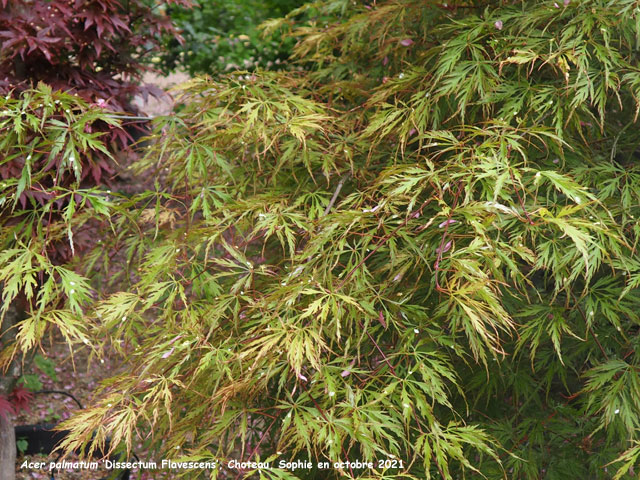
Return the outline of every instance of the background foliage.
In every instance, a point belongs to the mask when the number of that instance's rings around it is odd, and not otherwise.
[[[273,32],[264,36],[258,27],[264,20],[280,17],[303,4],[302,0],[227,0],[221,1],[199,0],[190,8],[177,6],[169,8],[168,13],[181,34],[184,42],[170,36],[164,45],[165,49],[159,57],[159,65],[167,72],[177,67],[186,69],[190,74],[217,74],[237,70],[253,70],[257,68],[275,70],[287,68],[286,62],[296,41]]]
[[[149,2],[141,0],[5,0],[0,3],[0,95],[22,100],[25,104],[19,107],[21,114],[29,117],[27,122],[5,122],[5,131],[12,127],[15,131],[3,137],[4,147],[16,147],[16,154],[4,159],[0,172],[1,179],[10,179],[20,176],[21,170],[25,177],[39,170],[38,159],[46,159],[49,169],[61,160],[60,147],[66,142],[65,122],[57,124],[57,145],[39,145],[35,130],[57,121],[50,118],[55,109],[58,113],[73,117],[77,112],[71,108],[59,109],[59,105],[49,105],[32,101],[32,93],[21,99],[21,92],[35,87],[42,81],[51,89],[67,92],[90,104],[112,112],[137,112],[131,101],[135,95],[162,94],[156,86],[140,84],[142,74],[147,68],[145,62],[159,46],[161,37],[179,38],[169,18],[158,13],[157,7],[165,2]],[[104,148],[93,153],[92,158],[74,157],[77,162],[88,162],[90,167],[83,170],[83,183],[104,183],[106,174],[113,174],[112,164]],[[103,140],[108,150],[126,147],[133,139],[124,129],[116,128],[109,122],[91,122],[81,126],[97,136],[99,131],[109,134]],[[32,155],[22,155],[20,149],[26,146]],[[188,0],[175,0],[172,2],[187,6]],[[21,103],[6,105],[11,109]],[[10,112],[5,112],[4,118],[11,116]]]
[[[185,87],[181,112],[157,121],[157,141],[135,168],[147,176],[162,173],[155,190],[93,203],[94,192],[82,192],[96,214],[109,213],[99,248],[77,260],[73,269],[56,270],[49,283],[67,303],[62,307],[51,300],[35,307],[18,332],[19,347],[28,347],[40,341],[43,321],[67,327],[82,313],[82,331],[93,338],[97,354],[115,348],[128,369],[104,384],[94,405],[65,423],[74,433],[65,446],[100,445],[107,433],[130,449],[139,432],[149,448],[186,459],[401,459],[401,469],[259,472],[260,478],[633,478],[637,470],[640,379],[638,375],[640,262],[637,253],[640,188],[636,149],[638,144],[640,10],[633,0],[540,1],[439,3],[409,0],[367,4],[339,1],[307,5],[268,27],[289,30],[298,39],[294,56],[305,72],[256,72],[249,78],[196,79]],[[2,232],[7,258],[1,270],[5,282],[26,271],[38,272],[37,256],[20,257],[35,235],[15,229]],[[328,18],[328,26],[315,22],[315,11]]]

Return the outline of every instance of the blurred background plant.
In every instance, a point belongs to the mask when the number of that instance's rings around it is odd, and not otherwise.
[[[287,61],[296,39],[282,36],[280,31],[273,31],[264,36],[260,27],[261,23],[271,18],[283,16],[303,4],[303,0],[220,0],[195,0],[193,8],[187,8],[177,5],[168,8],[167,13],[181,33],[184,43],[175,38],[168,38],[164,44],[164,51],[154,60],[166,73],[180,67],[191,74],[217,74],[238,70],[249,70],[262,69],[275,70],[291,68]]]
[[[154,1],[136,0],[3,0],[0,6],[0,38],[3,42],[0,57],[0,93],[4,95],[33,87],[42,80],[55,90],[71,91],[88,102],[99,102],[106,108],[118,111],[129,111],[131,98],[137,93],[148,93],[148,88],[139,84],[146,57],[157,51],[161,36],[177,34],[169,18],[158,7],[168,2],[188,6],[189,0]]]

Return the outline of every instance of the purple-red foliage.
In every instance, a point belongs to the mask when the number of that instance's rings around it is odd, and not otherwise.
[[[0,395],[0,416],[6,419],[11,415],[17,414],[22,410],[29,412],[29,405],[33,398],[33,393],[32,393],[21,385],[16,385],[10,394],[8,399],[5,395]]]
[[[15,414],[16,412],[14,405],[3,395],[0,395],[0,416],[6,419],[11,415]]]
[[[22,411],[23,410],[29,412],[29,405],[33,398],[33,394],[22,385],[16,385],[11,393],[10,398],[16,412]]]
[[[1,0],[0,18],[0,94],[32,87],[41,81],[49,85],[55,90],[72,91],[87,101],[117,111],[131,111],[130,101],[133,95],[150,93],[148,88],[139,86],[141,75],[148,69],[143,62],[145,57],[156,49],[161,36],[166,34],[177,35],[169,17],[161,14],[140,0]],[[173,0],[165,3],[188,4],[189,0]]]

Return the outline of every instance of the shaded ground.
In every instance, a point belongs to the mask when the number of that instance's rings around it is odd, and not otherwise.
[[[47,353],[46,358],[55,362],[55,381],[35,366],[32,366],[29,373],[36,373],[43,385],[43,390],[54,390],[66,392],[72,395],[84,406],[91,404],[92,392],[102,380],[116,373],[120,367],[116,358],[105,357],[103,362],[94,360],[89,364],[89,348],[81,348],[75,352],[72,358],[66,344],[62,338],[55,338],[48,344],[43,346]],[[68,418],[80,408],[71,397],[59,393],[35,394],[30,412],[23,412],[16,419],[16,425],[51,423],[56,423]],[[35,455],[23,456],[19,454],[16,465],[16,480],[45,479],[52,478],[48,468],[49,462],[62,460],[56,455]],[[102,462],[96,459],[100,467],[96,470],[74,470],[54,472],[55,480],[95,480],[106,478],[109,473],[117,472],[120,470],[106,470]],[[168,479],[177,477],[171,472],[158,470],[138,472],[134,471],[131,477],[143,480]],[[132,449],[141,460],[155,460],[147,455],[140,442]],[[37,462],[45,462],[47,467],[39,469],[20,468],[24,461]],[[77,455],[64,458],[71,462],[78,461]]]
[[[43,345],[46,354],[45,358],[54,362],[55,380],[33,365],[24,373],[33,373],[37,374],[44,391],[62,391],[72,395],[84,406],[90,403],[93,390],[97,387],[100,381],[115,372],[117,368],[114,359],[106,358],[101,362],[94,362],[89,366],[88,348],[80,348],[71,356],[68,347],[62,338],[54,338],[47,344]],[[30,407],[30,412],[22,412],[15,420],[16,425],[52,423],[57,423],[68,418],[79,408],[73,398],[60,393],[36,393]],[[17,480],[36,479],[51,479],[51,473],[47,468],[39,469],[19,468],[24,461],[44,462],[48,463],[57,459],[58,455],[47,456],[43,455],[23,456],[19,454],[16,466],[16,476]],[[95,480],[106,475],[101,475],[94,471],[84,471],[55,473],[55,479],[90,479]],[[76,458],[70,457],[68,461],[76,461]]]

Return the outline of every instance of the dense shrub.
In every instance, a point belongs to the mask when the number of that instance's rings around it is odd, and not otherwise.
[[[137,166],[148,175],[163,170],[156,190],[107,205],[111,223],[101,236],[102,246],[84,258],[81,273],[97,283],[114,272],[110,260],[119,254],[127,259],[115,292],[91,300],[87,282],[74,287],[97,348],[116,348],[128,369],[104,384],[93,406],[67,422],[74,433],[65,446],[102,443],[107,434],[130,449],[137,434],[163,457],[222,460],[221,477],[254,472],[226,472],[224,460],[308,459],[316,461],[402,460],[392,468],[325,470],[261,470],[260,478],[504,478],[515,479],[632,478],[640,456],[639,295],[640,177],[636,157],[640,75],[638,56],[640,13],[633,0],[540,1],[435,3],[418,0],[400,0],[361,5],[350,2],[319,2],[295,14],[315,9],[330,20],[327,25],[287,18],[280,23],[300,39],[295,54],[310,70],[298,74],[257,72],[248,79],[195,80],[190,84],[181,113],[158,121],[158,143]],[[41,335],[31,320],[18,329],[22,338]],[[44,322],[71,309],[37,312]]]
[[[286,68],[288,58],[295,41],[272,32],[265,37],[258,27],[264,21],[270,18],[282,16],[302,4],[302,0],[228,0],[220,1],[198,0],[193,8],[171,7],[168,12],[176,26],[181,32],[184,42],[171,37],[165,44],[166,51],[159,56],[160,64],[166,72],[178,67],[186,69],[191,74],[201,73],[218,74],[235,70],[253,70],[257,68],[276,70]]]

